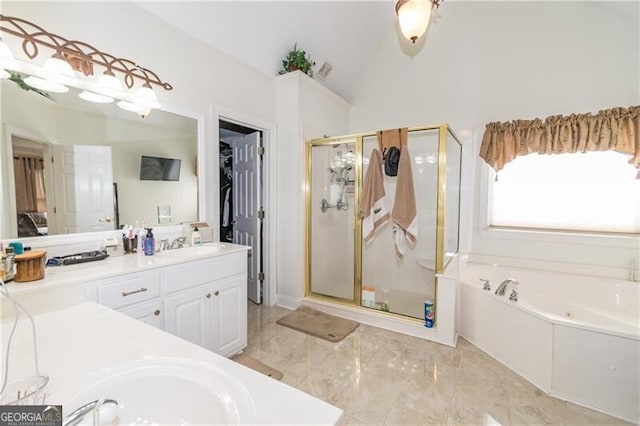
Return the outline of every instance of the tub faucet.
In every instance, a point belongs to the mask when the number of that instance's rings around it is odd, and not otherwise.
[[[480,278],[479,281],[481,281],[483,284],[483,290],[485,290],[490,291],[491,289],[490,285],[490,281],[486,279]]]
[[[508,279],[506,280],[505,280],[499,285],[494,294],[499,296],[503,296],[509,283],[513,283],[513,285],[517,285],[520,283],[516,280],[514,279]]]
[[[84,405],[80,407],[74,411],[63,420],[63,426],[74,426],[83,421],[87,414],[93,412],[93,424],[100,424],[99,415],[99,411],[101,407],[110,404],[118,406],[118,401],[111,399],[102,399],[98,400],[95,400]]]

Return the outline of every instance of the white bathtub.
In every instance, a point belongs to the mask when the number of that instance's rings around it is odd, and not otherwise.
[[[457,329],[459,334],[494,357],[549,394],[636,423],[640,423],[640,283],[580,275],[492,265],[469,262],[460,270],[458,294]],[[509,278],[518,280],[518,302],[509,301],[512,287],[508,287],[504,296],[496,296],[494,292],[502,281]],[[490,280],[491,291],[483,291],[481,278]]]

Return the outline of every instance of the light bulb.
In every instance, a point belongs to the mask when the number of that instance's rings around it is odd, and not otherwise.
[[[110,103],[114,101],[114,99],[108,96],[103,95],[88,91],[85,90],[85,91],[80,92],[78,96],[83,100],[95,103],[104,103],[102,104]]]
[[[159,108],[160,104],[155,93],[147,83],[143,86],[139,88],[136,92],[134,96],[134,103],[138,105],[147,107],[148,108]]]
[[[105,73],[99,77],[96,91],[106,96],[111,97],[116,97],[122,94],[123,90],[121,82],[109,71],[105,71]]]
[[[121,101],[117,103],[118,107],[127,111],[132,112],[139,114],[143,118],[149,115],[152,109],[143,105],[139,105],[139,104],[126,101]]]
[[[16,62],[12,53],[9,47],[0,39],[0,68],[9,70],[18,71],[21,69],[20,65]]]
[[[65,93],[69,91],[68,87],[62,84],[46,79],[34,76],[28,76],[24,81],[29,85],[33,87],[47,92],[60,93]]]
[[[44,64],[42,76],[46,79],[61,84],[77,83],[77,80],[75,74],[70,64],[63,59],[61,55],[57,54],[52,57],[47,59]]]

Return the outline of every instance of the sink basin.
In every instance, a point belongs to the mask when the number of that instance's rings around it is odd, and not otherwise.
[[[118,401],[117,417],[111,422],[101,424],[240,424],[252,423],[254,416],[254,407],[250,396],[243,384],[218,368],[188,360],[169,359],[144,361],[98,372],[83,380],[69,385],[59,391],[55,391],[47,398],[50,403],[63,403],[66,416],[85,403],[98,399],[109,398]],[[91,425],[92,417],[90,413],[85,420]]]
[[[179,249],[167,250],[158,253],[156,254],[162,257],[173,258],[183,258],[196,257],[215,253],[220,252],[224,249],[224,245],[215,243],[211,244],[184,247]]]

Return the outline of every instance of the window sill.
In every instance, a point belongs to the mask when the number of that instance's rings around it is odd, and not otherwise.
[[[556,230],[518,228],[487,227],[479,230],[480,237],[496,240],[514,240],[534,242],[543,242],[575,244],[604,247],[631,248],[640,248],[640,234],[627,234],[605,233]]]

